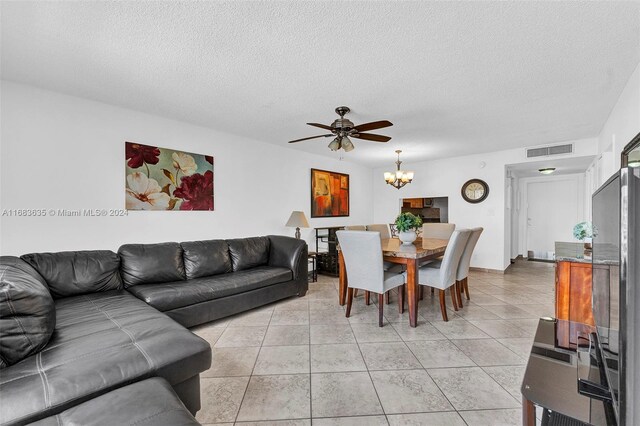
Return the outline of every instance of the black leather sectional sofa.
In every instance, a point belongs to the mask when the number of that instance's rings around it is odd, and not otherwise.
[[[162,406],[184,405],[193,414],[200,409],[199,374],[211,366],[211,350],[209,344],[185,328],[207,322],[291,296],[304,296],[308,287],[306,242],[282,236],[269,236],[242,239],[153,244],[126,244],[116,253],[109,251],[91,251],[27,254],[19,258],[7,256],[0,258],[0,424],[24,424],[37,421],[41,424],[82,423],[88,416],[128,418],[131,422],[143,424],[150,419],[142,414],[153,412],[151,424],[170,424],[181,415],[178,408],[166,410]],[[149,394],[145,404],[131,404],[132,395],[144,395]],[[181,421],[189,425],[187,412]],[[122,403],[122,410],[112,405]]]

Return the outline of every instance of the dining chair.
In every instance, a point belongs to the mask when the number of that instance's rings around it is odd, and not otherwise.
[[[471,257],[479,238],[483,231],[483,227],[477,227],[470,230],[473,231],[472,232],[466,244],[462,255],[459,264],[456,275],[457,286],[458,292],[459,304],[462,305],[462,301],[460,292],[464,292],[468,301],[470,298],[468,287],[468,277]]]
[[[426,238],[443,239],[449,240],[456,227],[454,223],[424,223],[422,227],[422,232],[421,234],[422,238]]]
[[[380,234],[380,238],[383,239],[387,239],[391,238],[391,233],[390,228],[388,224],[372,224],[370,225],[366,225],[366,230],[368,231],[379,232]]]
[[[439,289],[440,306],[444,322],[448,320],[445,297],[445,290],[450,288],[452,302],[454,310],[458,311],[457,302],[457,293],[455,289],[457,269],[467,242],[472,232],[470,229],[461,229],[453,232],[441,261],[432,263],[422,266],[418,270],[418,284]]]
[[[350,316],[354,293],[354,289],[360,289],[378,294],[379,326],[383,327],[383,317],[384,295],[393,288],[400,287],[398,302],[401,311],[404,304],[404,289],[405,277],[403,273],[384,271],[382,259],[382,250],[379,232],[355,231],[337,231],[336,235],[343,255],[348,278],[346,317]]]
[[[381,239],[391,239],[391,232],[389,224],[372,224],[370,225],[366,225],[366,231],[379,232]],[[402,273],[404,270],[404,265],[399,264],[386,261],[383,261],[383,267],[385,271]],[[385,298],[386,304],[390,304],[390,300],[389,293],[386,293]]]
[[[362,225],[351,225],[349,226],[345,226],[344,229],[350,231],[366,231],[366,226]]]

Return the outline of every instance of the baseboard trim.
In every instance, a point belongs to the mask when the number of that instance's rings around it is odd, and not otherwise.
[[[507,271],[505,270],[501,270],[486,268],[470,267],[469,269],[472,271],[489,273],[496,274],[503,274]]]

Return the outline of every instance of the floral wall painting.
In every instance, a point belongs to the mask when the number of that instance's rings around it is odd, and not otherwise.
[[[315,169],[311,169],[311,218],[326,217],[338,217],[349,216],[349,175],[333,172]]]
[[[190,153],[130,142],[125,142],[126,204],[126,210],[214,210],[213,169],[213,156]]]

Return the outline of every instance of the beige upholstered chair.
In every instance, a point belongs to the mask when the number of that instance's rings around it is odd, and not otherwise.
[[[366,226],[362,225],[351,225],[349,226],[345,226],[344,229],[350,231],[366,231]]]
[[[479,227],[471,229],[472,233],[467,242],[457,270],[456,278],[459,291],[464,291],[467,300],[471,299],[470,298],[468,287],[468,277],[471,257],[480,236],[483,231],[483,227]],[[460,304],[462,303],[460,294],[458,294]]]
[[[380,234],[380,238],[383,239],[387,239],[391,238],[391,233],[390,228],[388,224],[373,224],[365,226],[367,231],[379,232]]]
[[[383,315],[384,295],[393,288],[399,287],[399,306],[403,301],[403,285],[406,281],[403,273],[383,271],[381,240],[378,232],[347,231],[337,231],[336,233],[344,259],[348,280],[346,317],[350,316],[354,293],[354,289],[360,289],[378,294],[379,326],[383,327]]]
[[[448,240],[451,236],[455,229],[455,224],[449,223],[425,223],[422,227],[421,237],[424,238],[445,239]]]
[[[455,230],[450,239],[441,262],[434,262],[418,268],[418,281],[420,285],[424,285],[439,289],[440,304],[443,320],[448,321],[445,298],[445,290],[451,288],[451,297],[454,309],[458,310],[457,303],[456,276],[460,260],[462,256],[467,242],[472,232],[470,229]]]

